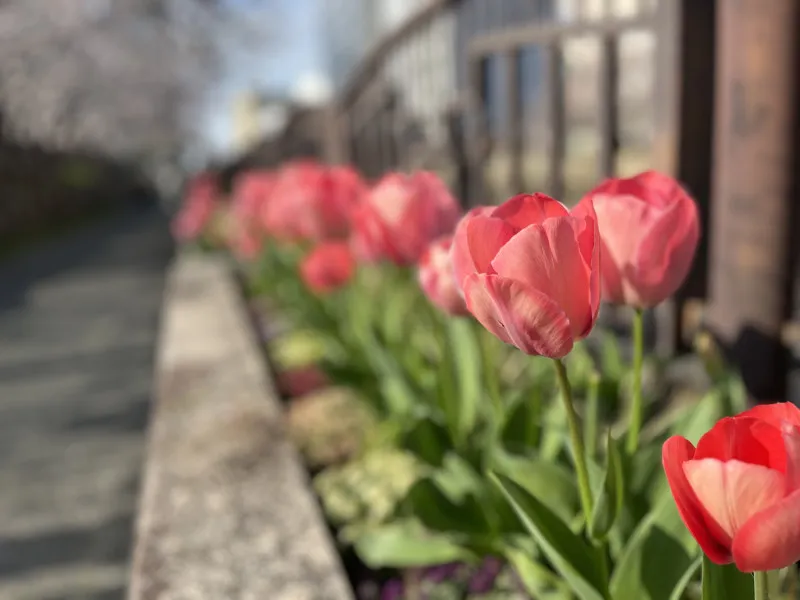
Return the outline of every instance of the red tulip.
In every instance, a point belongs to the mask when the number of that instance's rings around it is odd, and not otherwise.
[[[354,234],[353,245],[360,258],[371,261],[386,259],[400,265],[411,265],[417,263],[431,241],[452,231],[461,215],[458,204],[441,180],[433,173],[420,171],[410,175],[395,173],[388,174],[372,189],[365,201],[354,213]]]
[[[300,162],[285,167],[279,176],[270,201],[264,207],[263,220],[266,230],[282,239],[319,241],[348,237],[352,213],[366,193],[366,188],[359,175],[349,167],[325,167],[312,162]]]
[[[734,562],[739,570],[745,572],[774,570],[788,566],[800,559],[800,410],[791,403],[758,406],[737,416],[722,419],[701,438],[696,448],[687,440],[679,436],[670,437],[663,446],[662,457],[665,473],[679,512],[685,524],[709,559],[718,564]]]
[[[599,235],[591,201],[571,213],[559,202],[543,194],[523,195],[513,197],[498,207],[481,207],[470,212],[457,227],[451,252],[456,277],[470,311],[494,335],[528,354],[559,358],[569,353],[574,343],[587,335],[595,324],[599,308]]]
[[[655,306],[675,293],[689,272],[700,236],[699,217],[696,204],[674,179],[654,171],[648,171],[628,179],[618,178],[608,179],[589,193],[581,202],[593,202],[596,211],[603,247],[601,267],[603,300],[641,308]]]
[[[319,245],[305,257],[300,266],[300,270],[302,278],[308,287],[316,293],[327,293],[343,286],[352,278],[355,267],[355,262],[350,249],[345,242],[326,242]]]
[[[452,243],[452,236],[445,236],[434,241],[425,252],[420,260],[418,275],[421,287],[430,301],[446,313],[457,316],[470,315],[457,284],[450,255],[450,250]]]
[[[173,221],[171,227],[173,236],[180,241],[187,241],[195,239],[202,235],[212,218],[217,208],[217,187],[215,178],[211,174],[204,173],[197,176],[189,183],[183,205]]]

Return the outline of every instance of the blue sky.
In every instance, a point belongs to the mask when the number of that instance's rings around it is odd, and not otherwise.
[[[219,150],[224,150],[229,141],[229,129],[230,101],[243,89],[255,89],[289,91],[303,78],[324,74],[326,68],[321,40],[320,3],[326,0],[227,0],[230,5],[240,11],[258,34],[263,31],[264,43],[230,52],[225,77],[210,95],[205,128],[212,145]]]

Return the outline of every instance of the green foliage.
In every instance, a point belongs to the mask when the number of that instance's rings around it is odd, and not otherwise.
[[[473,563],[498,555],[511,565],[530,596],[539,600],[686,600],[698,598],[700,551],[681,521],[661,469],[661,446],[669,435],[679,434],[694,442],[721,417],[742,410],[747,402],[741,381],[708,351],[709,387],[701,393],[667,380],[664,362],[646,356],[642,373],[645,420],[636,452],[623,452],[617,441],[629,426],[634,380],[619,339],[601,330],[577,345],[565,361],[586,448],[593,509],[583,515],[567,435],[568,414],[557,394],[551,360],[528,357],[496,340],[471,318],[451,318],[437,312],[422,295],[412,271],[386,266],[362,268],[350,287],[321,298],[310,293],[295,274],[300,251],[272,248],[263,259],[254,289],[271,297],[298,333],[273,345],[272,352],[280,364],[296,364],[305,359],[318,363],[336,385],[358,390],[349,397],[367,405],[370,418],[349,420],[351,411],[330,401],[298,440],[308,457],[312,438],[335,446],[350,438],[358,440],[359,453],[346,464],[327,468],[313,481],[329,519],[340,528],[342,543],[351,544],[363,561],[371,567],[418,568],[454,561]],[[727,572],[713,575],[724,585],[734,577]],[[326,428],[325,421],[345,421],[341,428]],[[435,592],[445,599],[452,589],[444,585]],[[359,437],[357,428],[370,429]]]
[[[342,541],[351,542],[363,533],[385,523],[394,513],[400,501],[422,472],[416,460],[411,454],[385,447],[366,453],[341,466],[330,467],[314,478],[313,485],[320,497],[326,514],[332,523],[339,527]]]

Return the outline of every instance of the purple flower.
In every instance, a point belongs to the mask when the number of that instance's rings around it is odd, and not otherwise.
[[[495,557],[487,557],[471,578],[469,584],[469,591],[473,594],[482,594],[491,591],[498,576],[503,568],[503,564],[501,560]]]
[[[402,581],[398,579],[394,579],[385,583],[381,593],[381,600],[402,600],[404,590]]]
[[[447,564],[439,565],[426,569],[423,575],[423,579],[434,583],[438,583],[449,579],[455,576],[463,565],[460,563],[449,563]]]

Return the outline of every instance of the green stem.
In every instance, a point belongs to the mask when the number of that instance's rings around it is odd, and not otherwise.
[[[595,458],[597,453],[598,445],[599,419],[600,419],[599,410],[600,376],[596,373],[592,373],[590,377],[589,392],[587,397],[585,413],[584,434],[585,443],[589,458]]]
[[[635,453],[638,447],[643,418],[642,373],[644,347],[643,334],[643,311],[637,308],[634,313],[633,322],[633,387],[632,394],[631,415],[627,438],[626,451],[631,455]]]
[[[754,600],[769,600],[768,581],[768,574],[764,571],[754,573]]]
[[[476,326],[477,334],[479,342],[483,367],[483,371],[490,398],[495,408],[497,422],[499,426],[503,419],[505,410],[500,388],[500,383],[498,375],[498,366],[495,361],[492,345],[494,341],[491,334],[481,326]]]
[[[575,409],[565,366],[559,358],[554,360],[561,396],[566,410],[571,442],[571,447],[576,470],[581,503],[587,527],[590,521],[593,509],[593,500],[585,451],[579,418]]]

